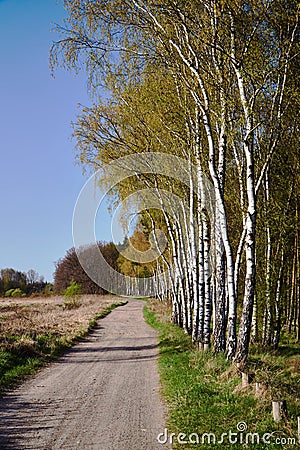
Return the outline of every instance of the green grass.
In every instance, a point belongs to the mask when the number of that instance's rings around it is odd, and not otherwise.
[[[297,417],[300,413],[299,407],[292,397],[288,399],[288,422],[276,424],[273,420],[271,412],[271,402],[267,395],[256,399],[252,386],[243,391],[237,387],[241,381],[238,373],[222,354],[214,355],[211,351],[202,352],[196,349],[191,343],[190,337],[186,336],[181,329],[163,320],[158,320],[158,315],[145,306],[144,314],[147,322],[159,332],[159,368],[163,393],[169,408],[169,414],[167,426],[169,439],[171,433],[175,433],[175,437],[171,438],[173,442],[172,448],[197,449],[237,449],[248,448],[265,449],[299,448],[297,437]],[[267,359],[271,370],[276,361],[278,366],[282,367],[281,355],[263,359],[257,354],[252,357],[251,364],[260,362],[261,367],[267,367]],[[260,444],[252,444],[250,439],[248,446],[244,445],[247,432],[259,434]],[[275,433],[270,439],[270,444],[262,443],[264,433]],[[247,424],[247,430],[243,434],[237,430],[237,425],[242,422]],[[211,437],[211,444],[208,444],[208,436],[204,437],[202,433],[213,433],[216,438],[215,446]],[[230,431],[238,436],[224,436],[222,443],[218,443],[223,433],[229,433]],[[298,444],[292,445],[286,445],[287,439],[293,437]],[[184,444],[177,441],[178,433],[185,433],[186,437],[181,436],[180,441],[188,441]],[[288,384],[288,374],[281,370],[281,376]],[[283,443],[275,443],[275,438],[286,439]],[[242,439],[242,442],[234,443],[235,438]],[[273,374],[278,374],[278,367]],[[188,442],[190,434],[192,443]],[[200,442],[196,443],[198,437]]]
[[[77,334],[72,336],[66,335],[61,336],[51,332],[37,335],[34,339],[30,336],[20,336],[16,335],[12,336],[6,336],[7,344],[4,348],[0,349],[0,395],[17,384],[18,384],[28,376],[35,373],[43,366],[59,356],[66,350],[76,343],[79,339],[83,337],[94,328],[98,320],[104,318],[116,307],[125,305],[128,302],[121,302],[119,303],[114,303],[108,307],[102,312],[98,314],[91,320],[87,329],[83,329]]]
[[[34,373],[43,365],[43,361],[37,357],[33,357],[15,354],[11,352],[7,351],[0,351],[0,392],[4,392],[5,388],[13,386],[17,381],[21,381],[24,377]]]

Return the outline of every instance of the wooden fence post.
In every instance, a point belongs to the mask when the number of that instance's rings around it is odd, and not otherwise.
[[[274,400],[276,401],[272,401],[272,410],[274,421],[277,422],[283,419],[283,417],[287,417],[287,405],[285,400],[280,401],[278,400]]]
[[[261,382],[256,382],[255,385],[255,395],[258,397],[262,395],[267,389],[267,387],[265,383]]]
[[[248,386],[249,384],[249,374],[245,372],[242,372],[242,386],[243,388]]]

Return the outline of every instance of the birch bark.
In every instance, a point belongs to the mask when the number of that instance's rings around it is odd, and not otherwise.
[[[247,212],[245,226],[246,231],[245,242],[246,269],[242,313],[239,330],[235,360],[238,364],[242,364],[248,356],[253,308],[254,303],[256,267],[255,262],[255,244],[256,222],[256,205],[255,186],[254,171],[253,148],[253,119],[251,110],[246,95],[244,79],[238,63],[236,59],[236,37],[235,22],[231,14],[231,58],[236,77],[241,104],[243,109],[245,124],[245,135],[243,141],[243,148],[246,164],[246,176]]]

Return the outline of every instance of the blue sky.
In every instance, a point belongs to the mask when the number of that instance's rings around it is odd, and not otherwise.
[[[49,49],[56,36],[50,32],[54,23],[61,23],[65,13],[60,0],[0,0],[0,156],[0,268],[11,267],[17,270],[26,271],[33,268],[51,282],[54,269],[54,262],[63,257],[67,249],[73,246],[72,239],[72,214],[77,197],[86,180],[82,173],[82,168],[74,164],[74,149],[75,143],[71,138],[72,131],[71,124],[79,113],[78,104],[88,105],[92,103],[87,93],[85,74],[76,75],[62,70],[55,71],[55,80],[51,77],[49,66]],[[109,217],[103,211],[98,219],[97,240],[111,240]]]

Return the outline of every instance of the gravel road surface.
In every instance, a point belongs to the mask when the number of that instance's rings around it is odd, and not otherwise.
[[[166,412],[159,395],[159,378],[157,368],[157,337],[155,331],[144,322],[142,310],[145,302],[130,299],[127,305],[115,309],[104,319],[100,320],[94,332],[72,349],[56,362],[50,365],[0,400],[0,449],[37,449],[50,450],[54,449],[137,450],[153,450],[167,448],[157,442],[157,435],[164,430]]]

